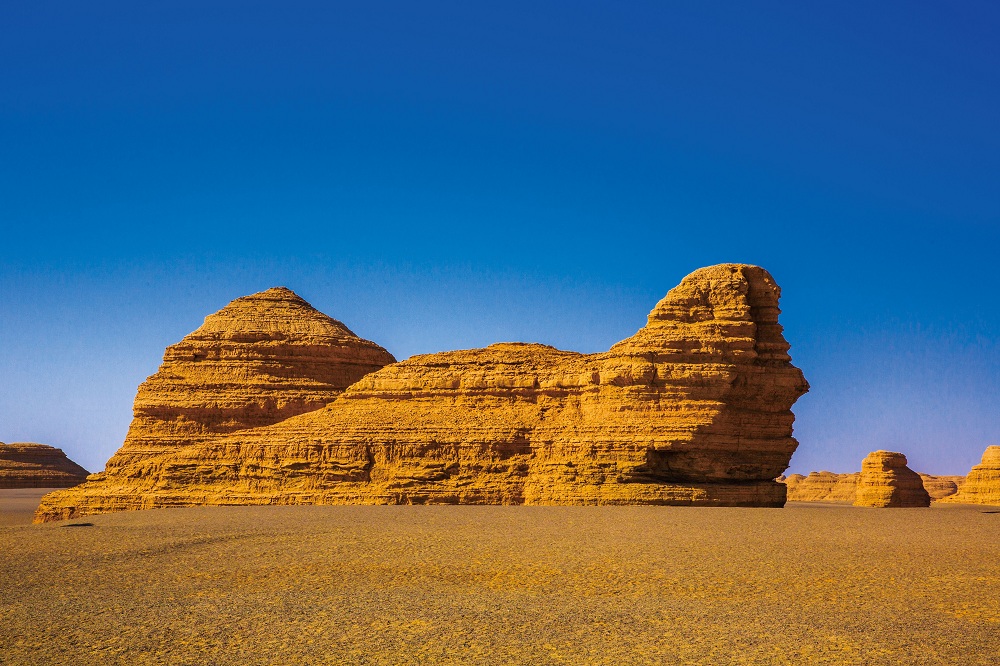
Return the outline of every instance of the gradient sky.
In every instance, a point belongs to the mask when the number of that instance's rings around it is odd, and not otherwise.
[[[399,357],[508,340],[538,341],[580,351],[601,351],[640,328],[653,305],[690,270],[720,262],[753,262],[769,269],[783,289],[782,318],[795,360],[813,387],[794,407],[799,444],[790,471],[856,471],[864,454],[879,447],[905,452],[916,470],[963,474],[1000,435],[1000,12],[995,2],[767,3],[676,2],[217,2],[125,3],[56,1],[0,4],[0,440],[50,442],[92,471],[100,469],[125,437],[137,384],[156,370],[164,349],[234,297],[283,284]]]

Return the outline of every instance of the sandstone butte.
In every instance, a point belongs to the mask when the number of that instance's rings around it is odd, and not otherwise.
[[[780,290],[764,268],[726,263],[691,273],[653,309],[644,328],[604,353],[580,354],[539,344],[503,343],[480,349],[420,355],[367,374],[322,408],[281,420],[276,407],[264,409],[272,424],[244,418],[242,404],[228,395],[260,405],[256,390],[270,389],[267,405],[284,403],[284,385],[253,381],[256,372],[240,364],[243,354],[257,354],[257,337],[226,347],[229,361],[242,369],[239,381],[222,387],[199,380],[199,369],[220,362],[192,340],[206,337],[201,329],[168,352],[163,368],[140,389],[133,431],[105,470],[78,488],[45,496],[36,515],[36,522],[118,510],[208,504],[366,503],[371,504],[673,504],[733,506],[783,506],[786,486],[775,481],[796,449],[791,406],[809,388],[799,369],[793,367],[778,319]],[[234,322],[221,317],[263,297],[240,299],[210,319],[212,340],[230,336]],[[269,319],[263,308],[259,323],[278,336],[299,322],[293,318]],[[298,356],[287,355],[281,367],[296,377]],[[277,292],[274,297],[307,306],[288,292]],[[357,343],[347,349],[372,354],[376,348]],[[369,367],[388,360],[386,356],[367,357]],[[193,394],[201,407],[188,410]],[[215,415],[225,405],[225,417]]]
[[[61,449],[38,443],[17,443],[5,444],[0,441],[0,489],[35,488],[60,488],[74,486],[84,482],[88,474],[86,470],[69,459]]]
[[[787,500],[792,501],[842,503],[853,503],[856,495],[856,489],[860,473],[836,473],[822,471],[820,472],[810,472],[808,476],[793,474],[786,477],[778,477],[787,484]],[[955,494],[966,477],[958,476],[939,476],[919,473],[923,486],[933,501],[937,501]]]
[[[987,447],[984,453],[981,463],[972,467],[958,493],[944,500],[949,502],[979,504],[1000,505],[1000,446],[995,445]]]
[[[908,468],[906,458],[902,453],[879,450],[869,454],[862,462],[862,470],[858,479],[854,506],[884,508],[898,508],[929,507],[931,502],[929,495],[923,486],[920,476]]]

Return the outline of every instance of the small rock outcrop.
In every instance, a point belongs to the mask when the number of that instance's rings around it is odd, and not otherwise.
[[[793,474],[784,479],[787,489],[787,501],[846,503],[854,503],[859,473],[838,474],[827,471],[819,472],[810,472],[807,477],[800,474]]]
[[[653,309],[644,328],[602,354],[579,354],[538,344],[502,343],[479,349],[416,356],[363,376],[327,406],[268,425],[231,416],[235,423],[200,420],[193,434],[186,431],[188,416],[146,409],[160,402],[137,399],[137,421],[142,413],[141,437],[131,435],[104,475],[78,489],[45,497],[35,518],[37,522],[111,510],[204,504],[366,503],[373,504],[465,503],[470,504],[671,504],[741,506],[783,506],[786,488],[775,481],[796,449],[791,406],[809,388],[799,369],[793,367],[778,319],[780,290],[766,270],[755,266],[727,264],[701,269],[688,276]],[[216,402],[217,386],[186,383],[173,393],[181,403],[192,389],[202,402]],[[177,350],[188,367],[197,349]],[[214,335],[228,335],[229,325],[221,323]],[[259,388],[240,386],[249,398]],[[209,425],[213,437],[201,437]]]
[[[860,476],[858,480],[854,506],[890,508],[930,507],[931,498],[923,486],[920,476],[907,467],[907,459],[902,453],[879,450],[871,453],[864,459]]]
[[[933,501],[938,501],[951,496],[957,493],[965,480],[965,477],[952,475],[944,476],[931,475],[919,473],[925,490],[927,491]]]
[[[67,488],[83,483],[89,473],[83,468],[69,459],[61,449],[39,443],[17,443],[5,444],[0,441],[0,489],[35,488]]]
[[[943,500],[949,502],[994,505],[1000,505],[1000,446],[992,445],[985,450],[980,464],[973,466],[957,493]]]

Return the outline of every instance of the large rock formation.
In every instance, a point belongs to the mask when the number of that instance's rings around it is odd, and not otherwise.
[[[961,486],[958,493],[944,500],[950,502],[995,505],[1000,505],[1000,446],[995,445],[987,447],[985,451],[980,464],[973,466],[969,474],[965,477],[965,481]]]
[[[931,500],[922,483],[920,476],[908,468],[906,457],[900,453],[880,450],[871,453],[863,460],[861,473],[857,485],[855,506],[887,508],[929,507]]]
[[[327,407],[268,426],[243,430],[154,454],[156,442],[145,443],[141,459],[118,455],[105,476],[76,490],[45,497],[36,519],[53,519],[109,510],[195,504],[327,503],[454,503],[527,504],[644,503],[752,506],[782,506],[786,487],[773,479],[785,469],[797,443],[792,436],[792,403],[809,388],[800,371],[792,365],[778,319],[779,289],[765,269],[731,263],[702,269],[688,276],[653,309],[644,328],[605,353],[586,355],[535,344],[498,344],[482,349],[416,356],[363,377]]]
[[[39,443],[17,443],[5,444],[0,441],[0,489],[27,488],[62,488],[74,486],[84,482],[88,474],[86,470],[69,459],[61,449]]]
[[[787,489],[787,500],[792,501],[850,503],[854,503],[859,473],[840,474],[827,471],[810,472],[808,476],[793,474],[784,479]]]

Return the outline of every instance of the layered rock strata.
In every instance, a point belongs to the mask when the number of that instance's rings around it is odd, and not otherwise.
[[[784,479],[787,489],[787,500],[792,501],[843,503],[854,503],[857,485],[860,473],[839,474],[826,471],[819,472],[810,472],[808,476],[793,474]]]
[[[993,505],[1000,505],[1000,446],[992,445],[985,450],[980,465],[974,465],[956,494],[944,500],[950,502]]]
[[[858,480],[854,506],[887,508],[929,507],[931,500],[922,483],[920,476],[908,468],[906,457],[900,453],[880,450],[871,453],[863,460],[861,473]]]
[[[83,468],[69,459],[61,449],[39,443],[17,443],[5,444],[0,441],[0,489],[33,488],[61,488],[75,486],[84,482],[89,473]]]
[[[340,503],[621,504],[634,503],[748,506],[782,506],[786,486],[773,480],[786,468],[797,443],[792,436],[792,403],[809,388],[800,371],[792,365],[778,319],[779,289],[765,269],[753,266],[729,264],[702,269],[688,276],[651,311],[646,326],[605,353],[585,355],[536,344],[504,343],[480,349],[417,356],[365,376],[324,408],[267,426],[248,429],[115,465],[106,475],[74,491],[45,497],[36,520],[54,519],[110,510],[201,504]]]
[[[93,476],[86,490],[105,487],[104,478],[127,493],[158,474],[163,462],[187,447],[198,446],[237,431],[274,424],[293,416],[316,410],[335,400],[346,388],[365,375],[395,361],[394,357],[379,345],[357,336],[341,322],[321,313],[289,289],[278,287],[237,299],[205,319],[201,327],[166,349],[160,369],[139,386],[133,409],[134,416],[123,445],[108,462],[104,472]],[[115,510],[120,501],[98,495],[95,511]],[[123,499],[120,508],[132,508],[134,501]]]

